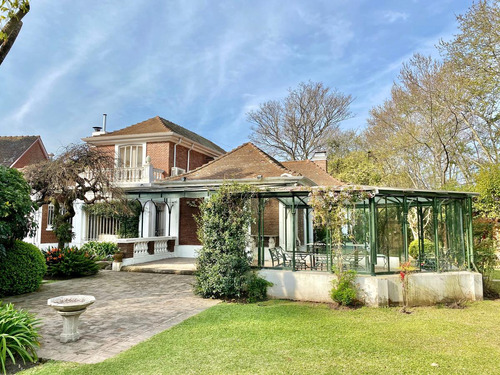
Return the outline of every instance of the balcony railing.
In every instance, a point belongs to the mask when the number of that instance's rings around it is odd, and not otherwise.
[[[164,170],[156,168],[154,168],[151,164],[140,167],[116,167],[114,171],[114,181],[117,183],[149,183],[163,179]]]

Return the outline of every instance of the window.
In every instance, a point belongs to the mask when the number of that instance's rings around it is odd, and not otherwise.
[[[143,157],[143,145],[129,145],[125,146],[119,146],[119,167],[131,168],[142,167],[143,163],[142,157]]]
[[[53,229],[54,215],[54,206],[53,204],[49,204],[48,206],[47,223],[47,230],[51,230]],[[66,211],[67,210],[63,207],[61,207],[60,212],[62,214],[64,214]],[[70,222],[72,224],[73,217],[72,219],[71,217]]]

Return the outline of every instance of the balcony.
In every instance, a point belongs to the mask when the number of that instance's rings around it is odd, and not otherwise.
[[[141,167],[118,167],[114,169],[114,181],[119,184],[134,183],[150,183],[164,179],[164,170],[156,168],[154,168],[150,163]]]

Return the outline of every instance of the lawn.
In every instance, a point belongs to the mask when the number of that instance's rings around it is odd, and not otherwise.
[[[416,374],[500,374],[500,300],[473,303],[464,309],[450,309],[443,307],[415,308],[412,314],[401,314],[398,308],[362,308],[354,310],[332,310],[327,305],[276,301],[270,301],[259,304],[219,304],[169,330],[165,331],[117,356],[101,363],[93,365],[53,362],[22,372],[23,375],[34,374],[227,374],[332,374],[340,373],[357,374]]]

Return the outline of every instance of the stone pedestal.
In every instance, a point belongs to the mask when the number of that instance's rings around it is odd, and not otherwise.
[[[60,337],[60,341],[63,343],[73,342],[79,340],[80,336],[78,329],[79,317],[86,309],[81,310],[68,312],[59,311],[58,313],[62,316],[63,320],[63,331]]]
[[[115,271],[121,271],[122,265],[124,263],[120,262],[113,261],[112,266],[112,270]]]

